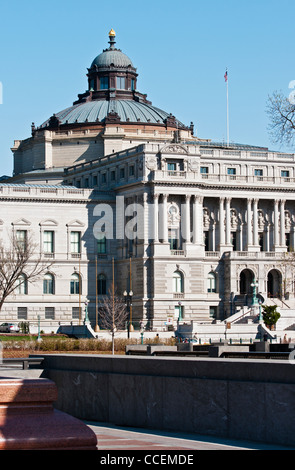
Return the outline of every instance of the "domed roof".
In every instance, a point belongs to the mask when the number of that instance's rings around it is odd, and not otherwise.
[[[91,65],[91,69],[93,66],[102,67],[109,67],[112,65],[116,67],[130,67],[128,66],[134,67],[132,62],[129,57],[125,54],[119,49],[115,48],[115,43],[116,43],[115,39],[116,35],[115,31],[112,28],[109,33],[109,37],[110,41],[109,40],[110,48],[106,49],[94,59]]]
[[[170,114],[149,104],[132,100],[98,100],[84,103],[79,103],[59,112],[54,115],[56,123],[58,119],[59,125],[70,124],[79,124],[101,122],[105,120],[109,113],[116,113],[120,118],[122,122],[138,122],[160,124],[165,124],[166,119],[171,116]],[[39,127],[43,128],[48,127],[50,123],[50,118]],[[176,120],[179,127],[186,127],[181,122]]]
[[[115,49],[116,50],[108,49],[97,56],[93,61],[91,65],[91,67],[95,66],[100,67],[108,67],[112,65],[116,67],[130,67],[128,66],[134,67],[132,62],[130,58],[125,54],[119,50]]]

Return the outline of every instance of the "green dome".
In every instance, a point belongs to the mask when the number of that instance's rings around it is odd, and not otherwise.
[[[134,67],[132,62],[130,58],[125,54],[119,50],[106,50],[97,56],[93,61],[91,65],[91,69],[94,66],[100,67],[100,68],[113,66],[118,67],[130,67],[128,66]]]

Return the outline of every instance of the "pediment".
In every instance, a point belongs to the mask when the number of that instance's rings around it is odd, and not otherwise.
[[[162,154],[169,154],[186,155],[188,154],[188,150],[187,149],[184,145],[178,144],[170,144],[165,146],[160,150],[161,155]]]
[[[69,227],[77,228],[81,228],[85,226],[85,224],[80,221],[76,219],[77,220],[72,220],[72,221],[66,224]]]
[[[40,226],[53,227],[55,227],[59,224],[53,219],[47,219],[40,222]]]
[[[20,218],[22,219],[17,219],[16,221],[12,222],[12,225],[15,226],[29,226],[31,225],[31,221],[30,223],[27,219],[24,218]]]

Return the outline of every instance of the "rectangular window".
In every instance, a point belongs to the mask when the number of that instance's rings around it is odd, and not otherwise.
[[[125,178],[125,170],[126,169],[122,168],[120,170],[120,179],[121,179]]]
[[[135,173],[134,166],[135,165],[131,165],[129,168],[129,176],[134,176]]]
[[[72,231],[70,235],[70,247],[71,253],[77,254],[81,253],[81,233],[76,231]]]
[[[285,178],[289,178],[290,173],[289,172],[288,170],[282,170],[281,173],[281,177]]]
[[[78,307],[72,307],[72,318],[75,320],[79,320],[80,316],[80,308]]]
[[[169,162],[168,165],[168,171],[176,171],[176,163],[172,162]]]
[[[209,170],[208,167],[201,167],[200,169],[200,173],[203,175],[208,175]]]
[[[111,181],[115,181],[116,177],[116,173],[113,169],[113,171],[111,171]]]
[[[101,178],[102,184],[105,184],[107,180],[106,173],[102,173]]]
[[[20,320],[27,320],[27,307],[18,307],[17,318]]]
[[[229,174],[230,179],[236,179],[236,169],[234,168],[228,168],[227,171],[228,176]]]
[[[93,178],[93,186],[97,186],[98,182],[98,180],[97,175],[94,175]]]
[[[103,237],[97,240],[97,253],[100,254],[106,254],[106,238],[104,235]]]
[[[169,229],[168,232],[168,239],[170,246],[170,250],[179,250],[180,248],[179,238],[177,229]]]
[[[16,240],[17,244],[21,250],[25,250],[27,241],[27,231],[25,230],[17,230],[16,233]]]
[[[109,87],[109,81],[108,77],[101,77],[100,80],[100,88],[101,90],[106,89],[110,88]]]
[[[53,307],[45,307],[45,319],[52,320],[54,320],[55,316],[55,308]]]
[[[263,176],[263,170],[261,169],[255,169],[255,176]]]
[[[133,79],[131,79],[131,91],[134,91],[135,89],[135,80]]]
[[[44,253],[49,253],[49,254],[54,252],[54,232],[52,231],[44,231],[43,236],[43,249]]]
[[[125,77],[117,77],[117,89],[125,89]]]

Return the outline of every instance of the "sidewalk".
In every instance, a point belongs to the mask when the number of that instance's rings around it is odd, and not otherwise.
[[[179,433],[133,428],[126,428],[109,425],[108,424],[83,421],[97,434],[98,444],[98,450],[102,451],[109,450],[117,451],[118,450],[126,451],[131,450],[150,450],[155,451],[160,450],[165,451],[178,450],[182,451],[213,450],[289,450],[294,450],[289,447],[267,444],[210,437],[195,434]]]

